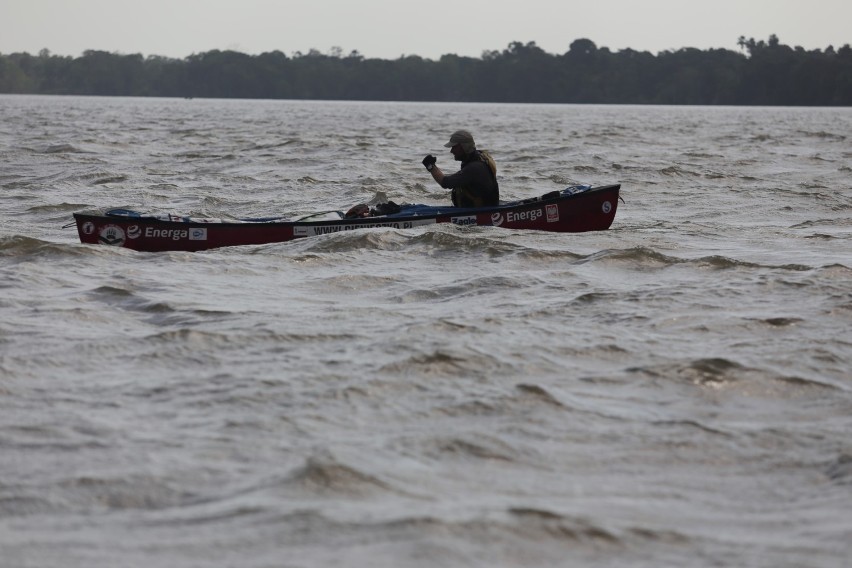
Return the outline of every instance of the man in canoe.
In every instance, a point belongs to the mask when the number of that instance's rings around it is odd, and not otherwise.
[[[496,166],[493,159],[487,151],[477,151],[474,139],[471,133],[465,130],[459,130],[453,133],[445,147],[449,148],[455,160],[461,162],[461,168],[456,174],[446,175],[436,165],[436,158],[430,154],[423,159],[422,163],[432,175],[436,182],[446,189],[452,189],[452,204],[458,207],[472,207],[495,206],[499,204],[499,190],[496,178]]]

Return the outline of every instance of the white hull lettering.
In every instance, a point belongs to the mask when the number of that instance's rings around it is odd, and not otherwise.
[[[543,212],[540,208],[535,210],[514,212],[510,211],[506,213],[506,221],[510,223],[525,221],[535,221],[543,216]]]
[[[477,225],[477,216],[464,216],[462,217],[451,217],[451,223],[459,225]]]
[[[158,229],[151,227],[146,227],[144,235],[147,238],[169,238],[175,241],[188,238],[189,232],[184,229]]]
[[[409,229],[417,226],[429,224],[434,224],[434,219],[429,220],[415,221],[387,222],[366,223],[339,225],[332,225],[305,227],[296,227],[294,230],[294,236],[317,236],[359,229],[372,228],[382,228]]]

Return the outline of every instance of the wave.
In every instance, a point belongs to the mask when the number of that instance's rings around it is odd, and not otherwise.
[[[386,364],[379,368],[380,372],[392,375],[409,375],[413,374],[419,377],[437,376],[435,377],[463,376],[478,369],[480,363],[488,363],[492,358],[485,356],[468,355],[462,356],[439,350],[431,352],[411,355],[402,360]]]
[[[138,476],[124,476],[120,478],[80,477],[67,480],[60,483],[63,500],[78,509],[82,507],[98,509],[104,508],[122,510],[159,510],[184,505],[194,500],[194,496],[183,491],[174,489],[162,479],[140,475]]]
[[[820,228],[831,227],[838,228],[839,226],[837,220],[827,219],[810,219],[812,220],[805,221],[789,226],[790,229],[812,228],[815,227]],[[847,233],[842,236],[846,237],[848,233]]]
[[[594,166],[584,165],[575,165],[572,169],[579,172],[586,173],[597,173],[601,170]]]
[[[536,262],[557,263],[562,261],[569,263],[586,258],[586,256],[581,254],[575,253],[568,250],[548,249],[530,247],[516,250],[517,257],[523,260],[527,260]]]
[[[150,301],[125,288],[106,285],[93,289],[86,294],[92,300],[114,307],[118,307],[126,310],[152,314],[174,313],[176,310],[164,302],[156,302]]]
[[[111,183],[119,183],[128,180],[128,176],[124,175],[115,175],[111,176],[107,175],[108,176],[98,176],[94,178],[91,182],[92,185],[103,185]]]
[[[759,135],[755,135],[750,138],[752,141],[759,142],[764,142],[773,141],[777,139],[771,135],[765,134],[757,134]]]
[[[200,345],[220,346],[233,345],[241,346],[246,345],[257,346],[262,343],[277,345],[297,343],[313,344],[325,341],[350,341],[358,339],[355,335],[347,333],[280,333],[254,328],[250,333],[232,332],[210,332],[188,327],[153,333],[145,337],[145,341],[173,346],[177,348],[189,348],[194,349]],[[172,313],[183,318],[183,324],[196,323],[200,320],[207,322],[223,320],[235,316],[233,312],[201,310],[182,310],[176,313],[171,307],[155,305],[155,309],[162,309],[167,313]],[[178,325],[172,320],[162,322],[169,325]],[[239,312],[237,316],[245,316],[246,312]]]
[[[66,244],[47,241],[22,235],[13,235],[11,236],[0,237],[0,257],[12,257],[22,260],[47,257],[54,258],[68,257],[70,258],[102,254],[107,252],[103,249],[110,249],[114,251],[122,250],[115,247],[94,247],[90,245],[84,245],[80,243]]]
[[[654,378],[686,383],[701,387],[720,389],[749,385],[759,382],[766,384],[768,391],[777,390],[781,392],[792,387],[837,390],[839,387],[820,380],[780,374],[775,370],[747,367],[729,359],[718,357],[714,358],[702,358],[665,364],[627,368],[628,372],[641,374]]]
[[[304,145],[303,140],[293,138],[291,139],[285,139],[278,142],[261,144],[255,143],[253,145],[240,150],[242,152],[248,152],[268,150],[273,150],[294,145]],[[261,154],[267,156],[276,155],[274,154]]]
[[[649,367],[630,368],[627,372],[637,372],[661,378],[671,378],[701,386],[717,386],[735,382],[742,376],[743,367],[732,361],[722,358],[702,358],[679,363]]]
[[[141,522],[153,526],[183,526],[199,524],[218,523],[232,531],[236,527],[230,521],[244,518],[253,535],[260,524],[275,532],[278,545],[302,546],[313,543],[323,552],[308,547],[308,558],[322,558],[321,565],[367,566],[375,564],[393,566],[543,566],[588,565],[591,557],[612,559],[611,554],[635,559],[635,550],[645,548],[652,544],[679,547],[687,556],[692,537],[678,530],[649,528],[628,522],[620,523],[558,512],[546,506],[517,504],[482,512],[470,511],[463,515],[442,515],[427,507],[408,504],[409,513],[400,515],[392,510],[383,509],[361,516],[335,514],[332,508],[300,507],[296,504],[280,507],[228,503],[180,510]],[[607,565],[631,565],[630,559],[621,562]],[[314,536],[305,541],[308,532]],[[668,556],[678,553],[675,548]]]
[[[816,272],[820,277],[832,280],[845,281],[852,280],[852,267],[839,263],[835,263],[833,264],[825,265],[819,268]]]
[[[673,530],[660,530],[630,525],[620,528],[602,524],[593,519],[560,513],[546,507],[519,505],[508,507],[488,517],[474,517],[467,520],[446,520],[431,516],[410,516],[384,521],[370,525],[360,524],[356,528],[384,535],[385,539],[399,540],[408,538],[448,540],[455,539],[469,543],[489,543],[497,566],[508,558],[517,557],[519,566],[534,558],[553,557],[542,565],[565,565],[566,560],[579,553],[585,546],[600,554],[604,549],[621,550],[628,545],[655,542],[683,545],[692,540],[686,534]],[[544,546],[548,543],[562,545],[554,548]],[[482,565],[495,565],[491,561]]]
[[[317,288],[322,288],[328,291],[334,291],[347,293],[351,292],[368,291],[387,287],[397,282],[397,278],[384,276],[348,274],[323,278],[318,278],[314,280]]]
[[[796,325],[803,322],[804,320],[800,318],[773,317],[773,318],[758,319],[757,321],[765,324],[771,327],[788,327]]]
[[[658,170],[658,174],[659,173],[666,176],[679,177],[701,177],[702,174],[681,167],[676,165],[674,165]]]
[[[118,174],[106,171],[90,171],[88,172],[67,175],[61,179],[62,183],[71,183],[75,184],[79,182],[85,183],[91,186],[97,186],[127,181],[130,178],[124,174]]]
[[[8,236],[0,237],[0,256],[19,256],[31,254],[41,249],[52,244],[46,241],[21,235]]]
[[[670,257],[650,248],[644,247],[634,247],[626,249],[606,249],[578,258],[575,264],[584,264],[592,262],[627,261],[632,264],[637,264],[647,268],[672,266],[683,262],[682,260],[674,257]]]
[[[308,458],[304,466],[293,472],[284,482],[285,487],[297,487],[301,491],[306,491],[316,494],[362,497],[377,493],[392,493],[406,495],[406,492],[397,490],[391,485],[374,476],[361,471],[355,468],[341,463],[329,456]]]
[[[424,250],[432,255],[442,251],[459,254],[471,251],[479,251],[492,256],[498,256],[515,253],[527,249],[522,245],[508,242],[509,233],[504,231],[498,236],[487,228],[475,227],[456,227],[430,226],[422,229],[402,230],[391,228],[338,232],[316,239],[308,239],[300,243],[306,253],[333,253],[377,251]]]
[[[475,399],[454,400],[442,406],[436,407],[432,410],[441,414],[455,418],[470,416],[477,417],[486,415],[513,414],[522,410],[534,413],[556,412],[561,413],[569,409],[568,405],[560,400],[545,388],[539,385],[528,383],[520,383],[511,391],[499,393],[488,397],[479,397]],[[507,369],[508,365],[504,364],[482,375],[489,378],[499,372],[505,375],[514,376],[520,372],[514,369]],[[467,374],[459,375],[467,378],[474,377],[473,373],[469,371]],[[454,376],[444,372],[441,377]],[[483,363],[488,362],[490,358],[485,358]],[[476,368],[482,367],[480,363]]]
[[[723,154],[717,154],[704,152],[694,151],[686,151],[682,155],[689,158],[696,158],[718,160],[726,158]]]
[[[565,405],[544,388],[538,385],[522,383],[515,386],[520,397],[549,406],[560,408],[565,408]]]
[[[4,495],[0,495],[0,518],[13,517],[19,517],[40,514],[57,512],[60,508],[56,502],[50,498],[40,495],[16,494],[16,491],[8,488],[3,488]]]
[[[536,155],[522,154],[518,154],[507,157],[505,157],[500,161],[507,163],[519,163],[533,162],[541,160],[541,156]]]
[[[546,509],[523,507],[508,508],[508,512],[514,523],[514,529],[529,537],[529,531],[548,536],[575,541],[585,542],[589,541],[615,545],[621,543],[621,538],[611,531],[582,518],[572,517],[556,513]]]
[[[40,153],[47,154],[70,153],[89,153],[70,144],[58,144],[49,146],[37,151]]]
[[[684,258],[669,256],[651,248],[641,246],[625,249],[605,249],[579,258],[575,263],[580,264],[595,262],[625,261],[638,267],[646,269],[663,268],[681,265],[694,265],[701,268],[710,268],[722,270],[740,268],[757,269],[761,268],[787,270],[795,272],[801,272],[813,270],[812,266],[796,264],[765,264],[746,261],[718,255],[713,255],[691,258]]]
[[[813,233],[815,234],[805,236],[802,238],[809,239],[829,241],[845,238],[821,233]]]
[[[63,202],[58,204],[50,204],[31,207],[26,212],[35,213],[40,213],[44,212],[48,213],[57,212],[74,212],[90,208],[92,207],[88,204],[68,203]]]
[[[180,158],[188,160],[203,159],[212,156],[209,154],[196,151],[190,151],[188,152],[178,153],[173,156],[176,158]]]
[[[315,184],[321,183],[321,180],[316,179],[310,176],[303,176],[297,180],[299,183],[306,184],[314,185]]]
[[[841,453],[825,470],[826,476],[832,481],[841,485],[852,485],[852,456],[848,453]]]
[[[403,304],[421,302],[454,302],[466,298],[470,298],[479,296],[500,294],[512,290],[526,290],[540,283],[532,276],[486,276],[461,280],[450,285],[411,289],[392,296],[392,300]]]
[[[3,487],[0,497],[0,518],[12,516],[23,516],[64,511],[100,511],[104,509],[121,510],[158,510],[187,505],[197,500],[193,494],[174,489],[166,482],[158,478],[141,475],[126,475],[115,478],[83,475],[78,477],[67,477],[51,483],[49,490],[45,491],[43,487],[25,485],[16,487]]]
[[[810,131],[798,130],[796,133],[803,136],[824,139],[841,142],[846,140],[847,136],[839,134],[823,131]]]
[[[572,178],[566,177],[560,174],[551,174],[548,179],[552,182],[558,186],[563,187],[573,185],[578,182]]]
[[[484,435],[477,435],[475,441],[461,438],[453,438],[433,441],[442,460],[451,457],[464,459],[491,460],[510,462],[517,461],[518,450],[496,438]]]
[[[179,348],[188,344],[199,345],[221,345],[232,341],[233,335],[196,330],[194,327],[202,323],[220,322],[234,316],[231,312],[220,310],[190,309],[174,306],[168,302],[160,300],[152,300],[137,291],[113,285],[104,285],[88,291],[84,295],[90,302],[116,310],[143,315],[148,323],[160,326],[170,326],[178,328],[152,334],[144,338],[146,342],[167,343]]]

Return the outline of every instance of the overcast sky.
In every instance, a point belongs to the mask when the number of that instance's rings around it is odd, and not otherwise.
[[[355,49],[368,58],[394,59],[403,55],[417,55],[434,60],[447,53],[477,57],[485,50],[504,50],[511,41],[535,42],[548,53],[564,53],[574,39],[585,38],[614,51],[627,48],[655,53],[684,47],[736,49],[739,36],[765,40],[774,32],[784,44],[813,49],[852,43],[852,0],[417,0],[143,0],[0,0],[0,53],[27,52],[34,54],[45,48],[56,54],[77,56],[87,49],[181,58],[213,49],[230,49],[252,54],[278,50],[290,55],[315,49],[327,54],[337,45],[346,55]]]

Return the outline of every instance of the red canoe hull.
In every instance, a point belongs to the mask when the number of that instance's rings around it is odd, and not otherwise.
[[[405,229],[439,223],[448,223],[558,232],[580,232],[606,230],[611,226],[617,210],[620,185],[608,185],[570,195],[562,194],[510,203],[496,207],[476,209],[436,208],[428,214],[397,215],[325,221],[236,221],[232,222],[168,220],[154,217],[79,213],[74,214],[81,243],[120,246],[140,251],[195,251],[228,246],[254,245],[288,241],[293,239],[351,230],[386,227]]]

